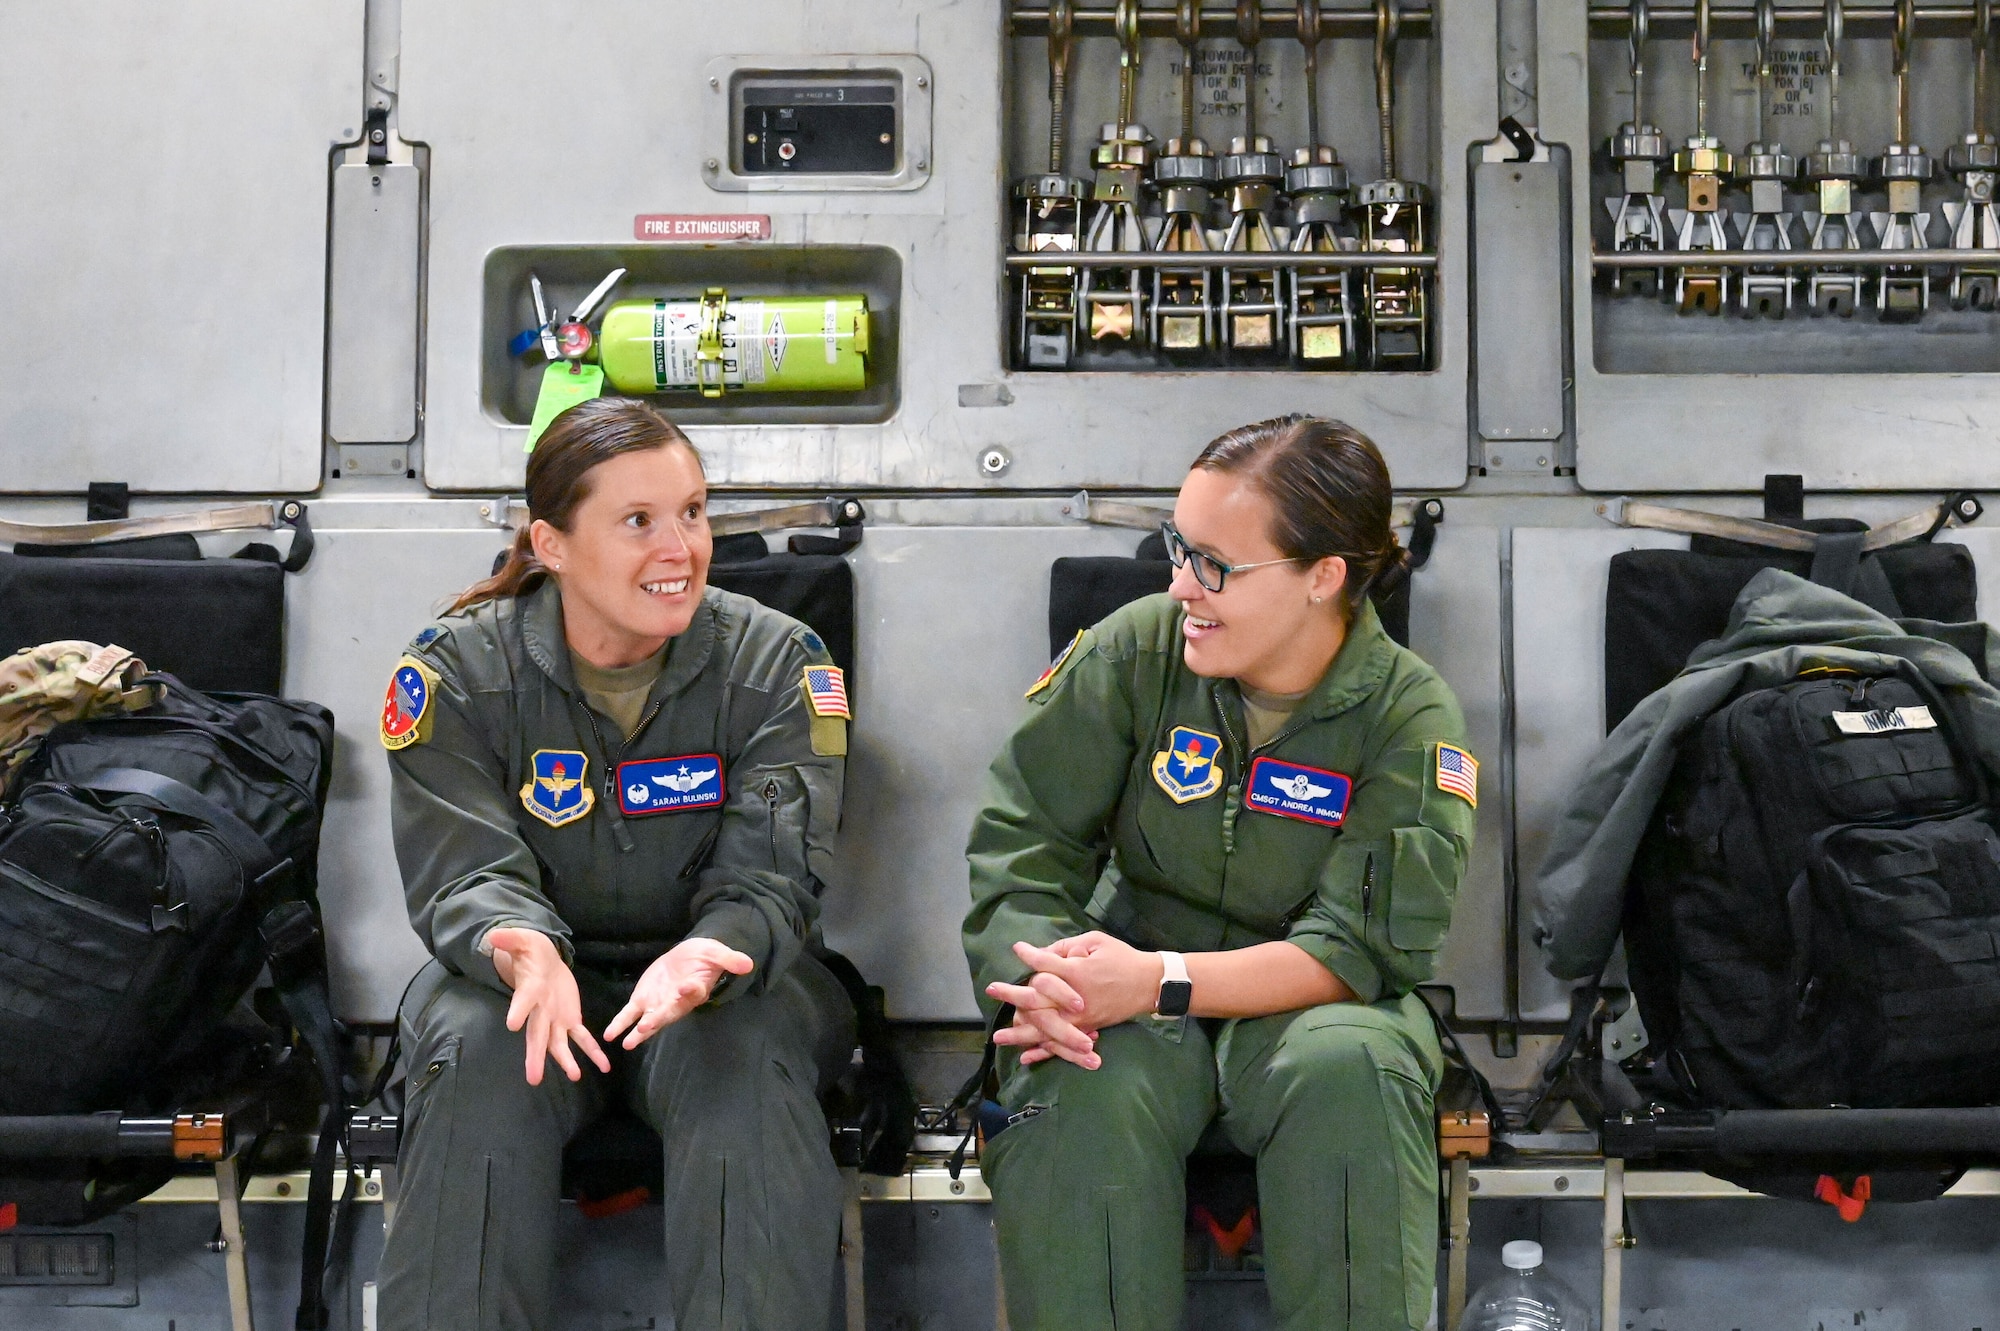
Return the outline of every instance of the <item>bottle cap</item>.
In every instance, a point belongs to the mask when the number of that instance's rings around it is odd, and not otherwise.
[[[1524,1271],[1539,1267],[1543,1260],[1543,1251],[1540,1243],[1525,1240],[1507,1242],[1503,1247],[1501,1255],[1503,1264],[1510,1269]]]

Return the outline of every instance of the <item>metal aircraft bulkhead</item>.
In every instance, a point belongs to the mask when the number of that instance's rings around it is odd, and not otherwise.
[[[892,305],[874,314],[897,348],[892,409],[817,411],[794,402],[775,416],[751,394],[662,404],[686,416],[718,482],[736,486],[1073,488],[1082,484],[1172,487],[1185,459],[1159,447],[1153,417],[1168,408],[1193,439],[1284,408],[1325,411],[1379,435],[1402,485],[1448,489],[1464,482],[1468,354],[1463,144],[1480,135],[1494,104],[1493,9],[1467,0],[1440,0],[1436,22],[1407,21],[1397,51],[1399,153],[1406,173],[1431,188],[1437,235],[1433,369],[1389,375],[1264,369],[1235,373],[1051,374],[1010,369],[1009,285],[998,271],[1024,176],[1047,173],[1049,64],[1042,37],[1010,36],[1006,5],[950,3],[819,5],[790,0],[734,11],[726,24],[692,1],[609,0],[584,21],[554,23],[526,0],[447,0],[403,13],[401,135],[431,152],[426,306],[424,479],[436,490],[506,489],[520,485],[524,419],[495,392],[489,363],[524,324],[512,290],[499,314],[488,288],[494,255],[534,247],[574,255],[577,279],[553,298],[571,301],[636,248],[660,251],[660,270],[647,280],[637,265],[620,296],[688,295],[704,253],[725,259],[747,292],[835,291],[812,266],[820,248],[887,251],[901,270]],[[864,71],[891,57],[920,61],[929,74],[906,76],[905,96],[928,102],[928,137],[900,145],[925,170],[895,190],[833,191],[737,173],[710,111],[732,96],[714,61],[763,72],[826,64],[828,51]],[[1371,6],[1347,3],[1319,46],[1325,132],[1363,183],[1376,176]],[[1069,72],[1069,174],[1088,183],[1090,146],[1116,114],[1119,45],[1087,22],[1077,33]],[[1266,125],[1288,148],[1304,142],[1303,58],[1287,5],[1274,7],[1259,54]],[[1154,7],[1140,41],[1135,120],[1168,131],[1177,120],[1179,44]],[[634,218],[671,212],[768,215],[771,239],[710,247],[634,241]],[[1200,48],[1226,74],[1236,42],[1218,17]],[[553,70],[589,71],[575,94],[540,94]],[[1008,462],[981,464],[996,448]]]
[[[1577,153],[1570,203],[1576,476],[1585,490],[1755,490],[1766,473],[1801,473],[1808,489],[1881,490],[1990,484],[2000,412],[2000,327],[1985,296],[1992,260],[1899,262],[1890,253],[1996,243],[1982,210],[1993,158],[1987,114],[1975,107],[1975,6],[1829,0],[1597,0],[1539,5],[1542,137]],[[1636,217],[1628,160],[1634,104],[1632,31],[1643,30],[1640,114],[1657,133],[1635,160],[1644,169],[1659,146],[1679,155],[1657,173],[1666,213],[1665,251],[1701,249],[1701,260],[1665,267],[1664,301],[1638,289],[1655,270],[1633,255],[1614,268],[1593,258],[1625,247],[1612,214]],[[1748,256],[1794,251],[1783,264]]]

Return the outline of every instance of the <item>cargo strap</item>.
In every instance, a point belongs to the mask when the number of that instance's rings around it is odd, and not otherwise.
[[[295,536],[282,566],[288,573],[302,570],[313,551],[313,539],[305,505],[297,501],[265,501],[192,512],[61,524],[45,524],[0,520],[0,540],[18,545],[93,545],[156,536],[260,529],[265,530],[291,529]]]
[[[1825,535],[1763,520],[1689,510],[1617,497],[1599,504],[1596,511],[1610,523],[1629,528],[1644,528],[1725,539],[1766,548],[1802,552],[1818,551]],[[1984,508],[1971,494],[1956,494],[1918,512],[1861,533],[1860,553],[1870,553],[1908,541],[1929,538],[1955,521],[1962,524],[1976,520]]]

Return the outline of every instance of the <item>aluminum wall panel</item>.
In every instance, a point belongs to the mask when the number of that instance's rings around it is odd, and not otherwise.
[[[131,0],[88,5],[0,5],[0,49],[9,53],[0,109],[10,129],[0,140],[0,281],[20,334],[0,369],[0,439],[8,440],[4,485],[10,491],[82,491],[90,481],[120,481],[150,491],[304,491],[316,486],[320,472],[329,148],[361,127],[363,0],[253,4],[218,0],[162,5]]]
[[[1445,0],[1439,75],[1443,333],[1439,369],[1424,375],[1187,374],[1109,375],[1013,374],[1002,371],[1003,7],[989,0],[831,6],[791,0],[734,11],[723,24],[689,1],[605,0],[584,19],[556,21],[526,0],[441,0],[404,13],[400,132],[431,149],[425,477],[437,489],[508,488],[520,485],[523,432],[482,405],[480,367],[485,341],[517,331],[483,326],[482,272],[489,252],[504,245],[626,245],[639,213],[752,211],[771,215],[775,245],[869,244],[893,247],[904,260],[901,409],[884,424],[698,428],[718,483],[775,486],[988,487],[980,454],[1001,445],[1013,459],[1000,483],[1010,487],[1174,486],[1193,450],[1222,429],[1284,410],[1309,409],[1344,417],[1378,437],[1402,485],[1436,490],[1464,483],[1467,364],[1464,144],[1487,134],[1494,103],[1493,8],[1476,0]],[[700,73],[719,55],[917,54],[935,71],[932,177],[918,190],[872,194],[720,194],[704,184],[703,163],[725,150],[703,138],[705,99],[726,95]],[[590,71],[578,111],[561,113],[537,93],[555,71]],[[1151,42],[1148,81],[1166,83],[1170,42]],[[1161,416],[1175,420],[1174,443],[1161,446]]]
[[[1696,348],[1663,351],[1661,364],[1683,370],[1701,360],[1707,372],[1612,372],[1594,354],[1598,318],[1626,315],[1630,310],[1597,311],[1592,302],[1591,236],[1605,209],[1589,169],[1573,171],[1571,208],[1577,476],[1587,490],[1755,491],[1767,473],[1801,474],[1812,490],[1880,490],[2000,485],[2000,457],[1992,443],[2000,424],[2000,374],[1868,373],[1869,360],[1841,352],[1841,332],[1798,312],[1783,323],[1689,316],[1662,336],[1708,342],[1727,337],[1739,351],[1719,364]],[[1539,4],[1541,133],[1548,142],[1566,144],[1580,165],[1602,151],[1605,125],[1591,121],[1594,100],[1607,107],[1600,120],[1629,105],[1621,64],[1601,98],[1592,92],[1591,76],[1611,72],[1592,57],[1585,5],[1578,3]],[[1692,72],[1685,39],[1655,32],[1649,62],[1649,109],[1677,146],[1691,130]],[[1873,119],[1853,131],[1858,152],[1878,154],[1889,81],[1880,39],[1861,42],[1850,33],[1846,59],[1857,73],[1841,82],[1842,107],[1857,105]],[[1924,76],[1914,86],[1941,108],[1924,143],[1940,155],[1962,130],[1963,78]],[[1941,365],[1978,332],[1947,327],[1935,310],[1926,325],[1905,328],[1917,365]],[[1823,373],[1749,373],[1775,340],[1804,340],[1822,352]],[[1714,95],[1718,118],[1748,114],[1753,98]],[[1784,39],[1811,43],[1818,29],[1786,27]],[[1741,63],[1724,54],[1717,58],[1718,81]],[[1747,133],[1730,124],[1730,146],[1741,147]],[[1648,312],[1673,320],[1666,308]]]
[[[1568,984],[1549,976],[1532,938],[1529,888],[1548,848],[1552,832],[1583,772],[1605,735],[1603,651],[1608,562],[1614,554],[1630,549],[1686,548],[1688,538],[1667,533],[1608,528],[1556,529],[1513,529],[1513,672],[1515,683],[1516,838],[1522,890],[1520,955],[1521,1014],[1525,1019],[1559,1021],[1568,1016]]]
[[[1440,528],[1430,562],[1415,577],[1412,590],[1411,648],[1439,671],[1455,693],[1465,716],[1470,747],[1480,764],[1478,826],[1471,861],[1438,964],[1437,981],[1454,989],[1457,1015],[1470,1020],[1496,1020],[1507,1016],[1505,949],[1506,891],[1506,804],[1502,782],[1504,705],[1501,675],[1501,531],[1492,527],[1461,527],[1449,522]]]

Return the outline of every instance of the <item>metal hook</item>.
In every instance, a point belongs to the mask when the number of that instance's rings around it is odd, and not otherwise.
[[[1988,57],[1992,34],[1993,7],[1992,0],[1976,0],[1974,11],[1975,70],[1973,115],[1975,132],[1983,135],[1987,133],[1988,77]]]
[[[1697,0],[1692,54],[1696,73],[1696,136],[1706,138],[1708,52],[1711,26],[1711,0]]]
[[[1175,19],[1175,32],[1177,40],[1183,48],[1182,77],[1182,136],[1184,140],[1194,138],[1194,87],[1196,47],[1200,39],[1202,23],[1200,0],[1176,0]]]
[[[1911,43],[1916,16],[1915,0],[1898,0],[1895,15],[1893,37],[1894,60],[1893,71],[1897,86],[1896,139],[1899,144],[1910,144],[1910,103],[1909,76],[1911,64]]]
[[[1628,64],[1632,84],[1633,118],[1635,129],[1642,127],[1644,123],[1643,105],[1644,45],[1648,39],[1650,20],[1647,0],[1631,0],[1628,36]]]
[[[1296,11],[1297,36],[1304,49],[1304,72],[1307,88],[1308,112],[1308,146],[1316,154],[1320,141],[1319,89],[1317,49],[1322,37],[1320,0],[1298,0]]]
[[[1139,67],[1139,0],[1117,0],[1114,10],[1114,30],[1120,45],[1120,134],[1133,120],[1137,78]]]
[[[1235,10],[1237,36],[1246,53],[1247,68],[1245,78],[1245,137],[1254,144],[1256,133],[1257,91],[1257,47],[1262,39],[1262,15],[1261,0],[1238,0]]]
[[[1073,48],[1074,0],[1050,0],[1048,19],[1048,54],[1050,66],[1051,130],[1049,171],[1059,176],[1064,171],[1066,151],[1067,87],[1068,71]]]
[[[1766,112],[1772,68],[1772,50],[1775,40],[1776,6],[1775,0],[1757,0],[1756,16],[1757,68],[1757,139],[1761,143],[1766,140]]]
[[[1393,80],[1395,48],[1398,40],[1400,21],[1399,0],[1375,0],[1376,27],[1375,58],[1376,89],[1380,130],[1383,179],[1395,179]]]

